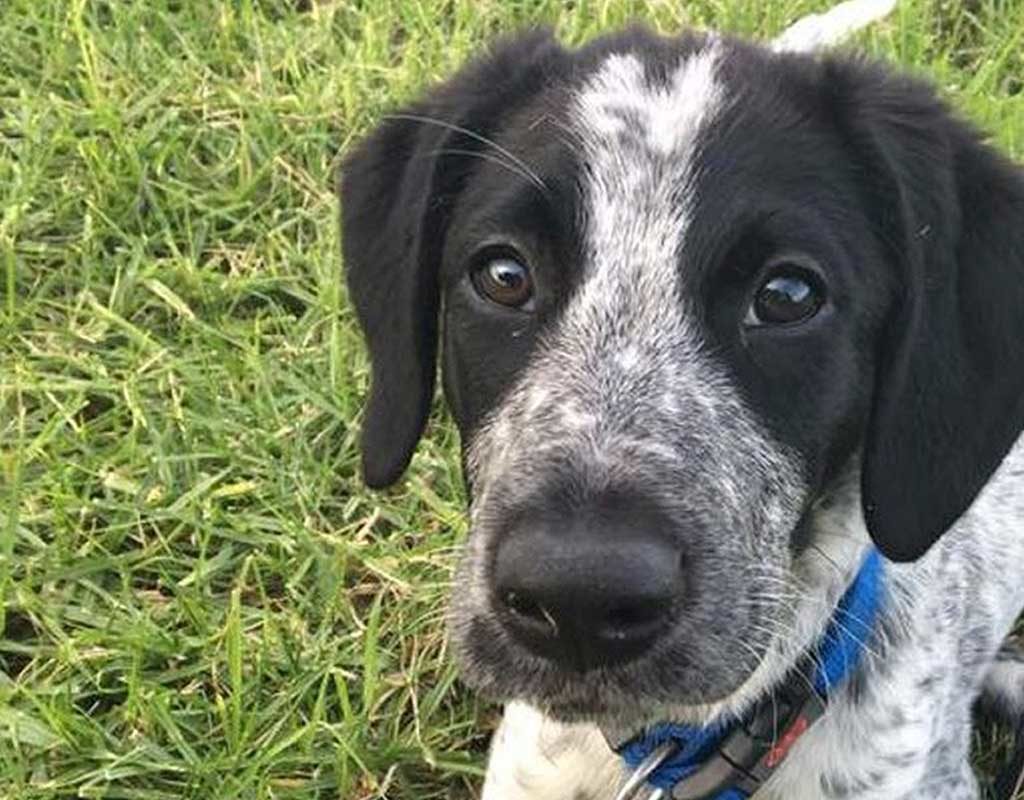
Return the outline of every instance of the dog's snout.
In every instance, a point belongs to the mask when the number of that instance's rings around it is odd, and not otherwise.
[[[628,661],[646,650],[669,625],[672,609],[683,588],[683,566],[681,552],[657,522],[644,516],[584,514],[568,520],[521,521],[503,540],[495,556],[493,582],[495,601],[506,628],[527,648],[568,668],[581,671]]]

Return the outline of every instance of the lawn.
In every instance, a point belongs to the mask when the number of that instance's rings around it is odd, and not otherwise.
[[[530,0],[235,0],[0,0],[0,798],[461,798],[473,795],[497,712],[460,687],[448,656],[442,615],[456,547],[465,533],[455,434],[439,406],[405,482],[383,495],[366,491],[358,478],[357,423],[369,373],[342,281],[332,180],[339,154],[385,112],[449,72],[491,36],[527,23],[548,22],[571,44],[636,17],[669,32],[692,24],[768,36],[799,15],[830,3],[795,0],[665,0],[625,2]],[[858,40],[862,48],[935,77],[950,98],[1008,150],[1024,156],[1024,1],[903,0],[899,13]]]

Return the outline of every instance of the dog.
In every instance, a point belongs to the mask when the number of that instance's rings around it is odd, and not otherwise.
[[[371,487],[388,486],[404,472],[428,418],[439,358],[445,397],[461,436],[471,524],[449,613],[452,643],[468,685],[508,706],[494,739],[483,794],[485,800],[586,800],[617,797],[968,800],[981,791],[969,763],[972,707],[980,695],[1010,719],[1024,718],[1024,658],[1007,638],[1024,603],[1024,176],[920,80],[861,58],[778,42],[768,46],[704,32],[664,37],[637,26],[567,50],[545,29],[507,37],[403,112],[390,115],[346,156],[340,175],[342,246],[349,293],[370,352],[373,379],[362,425],[363,477]],[[670,778],[660,773],[707,730],[718,736]],[[626,766],[621,757],[662,730],[670,730]],[[839,670],[825,674],[825,647],[840,648]]]

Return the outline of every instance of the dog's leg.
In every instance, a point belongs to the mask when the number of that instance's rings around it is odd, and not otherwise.
[[[507,705],[502,722],[493,740],[482,800],[604,800],[612,796],[623,780],[623,771],[618,758],[611,751],[597,728],[586,724],[568,725],[554,721],[532,707],[520,702],[514,702]]]

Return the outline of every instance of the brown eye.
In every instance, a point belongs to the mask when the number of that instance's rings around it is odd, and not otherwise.
[[[499,305],[520,309],[526,308],[533,297],[533,284],[529,269],[513,257],[503,255],[488,260],[472,272],[472,282],[477,292],[486,299]]]
[[[783,325],[801,322],[813,317],[823,305],[823,297],[817,280],[800,268],[783,265],[781,269],[765,280],[756,292],[744,322],[749,325],[761,326],[766,325]]]

